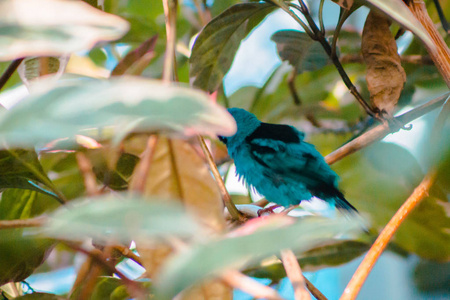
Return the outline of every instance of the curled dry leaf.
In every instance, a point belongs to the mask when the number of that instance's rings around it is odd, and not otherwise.
[[[171,139],[160,136],[155,147],[143,194],[163,197],[181,199],[187,210],[195,215],[200,224],[210,232],[219,232],[225,228],[225,223],[223,213],[223,205],[219,191],[215,182],[211,175],[207,166],[190,144],[183,140]],[[137,241],[137,247],[148,275],[151,279],[157,277],[164,262],[173,251],[170,245],[149,243],[145,241]],[[210,280],[183,293],[182,299],[232,299],[232,289],[219,280]]]
[[[367,65],[367,71],[366,78],[370,95],[370,99],[373,106],[383,112],[391,114],[398,100],[406,79],[406,75],[404,70],[401,65],[400,58],[397,52],[397,46],[394,38],[389,29],[391,22],[388,18],[372,10],[367,17],[364,27],[361,48],[364,59]]]

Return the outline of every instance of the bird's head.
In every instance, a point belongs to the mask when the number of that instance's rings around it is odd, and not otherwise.
[[[235,119],[237,126],[237,130],[235,134],[229,137],[223,136],[219,136],[219,140],[229,147],[233,145],[238,145],[244,142],[245,138],[255,131],[259,127],[261,123],[256,117],[256,116],[249,112],[243,109],[239,108],[229,108],[228,111],[233,117]]]

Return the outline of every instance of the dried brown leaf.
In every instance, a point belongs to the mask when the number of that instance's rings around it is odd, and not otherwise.
[[[223,215],[223,205],[217,185],[212,177],[206,164],[188,142],[181,140],[159,137],[156,145],[145,185],[144,194],[162,197],[169,199],[178,199],[182,201],[188,211],[194,214],[200,223],[211,232],[220,232],[226,227]],[[173,251],[169,245],[144,243],[138,241],[137,246],[149,278],[157,277],[161,266],[165,260]],[[212,280],[197,286],[183,293],[182,299],[232,299],[232,291],[230,287],[218,280]]]
[[[367,65],[367,70],[366,79],[370,95],[370,99],[373,106],[381,111],[391,114],[397,103],[406,80],[406,75],[404,69],[402,68],[400,58],[397,52],[397,46],[394,38],[389,29],[391,22],[388,18],[372,10],[366,20],[363,32],[361,48],[364,59]]]

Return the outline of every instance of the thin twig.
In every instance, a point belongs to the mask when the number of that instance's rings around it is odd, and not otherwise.
[[[121,272],[115,268],[115,266],[109,264],[103,256],[97,252],[87,250],[81,247],[76,244],[70,242],[62,241],[66,245],[76,251],[84,254],[88,256],[95,262],[98,264],[108,272],[115,274],[118,276],[127,288],[129,293],[133,296],[139,298],[137,299],[142,299],[148,292],[137,282],[131,280],[127,277]]]
[[[226,188],[223,180],[215,164],[212,156],[207,146],[203,137],[198,136],[198,140],[204,153],[208,163],[211,171],[218,185],[219,189],[221,193],[224,204],[228,210],[233,220],[240,222],[243,222],[247,219],[239,211],[234,204]]]
[[[399,129],[397,128],[392,130],[387,123],[383,123],[369,130],[362,135],[352,140],[346,144],[329,154],[325,158],[326,162],[330,165],[355,152],[371,144],[384,138],[388,134]],[[449,93],[443,95],[409,111],[395,118],[401,123],[405,125],[431,111],[441,106],[449,96]]]
[[[5,71],[0,78],[0,90],[4,87],[7,82],[11,77],[18,67],[23,60],[25,58],[20,58],[11,62],[11,63]]]
[[[167,40],[166,45],[166,49],[163,68],[163,82],[170,82],[174,80],[175,74],[175,60],[176,38],[176,26],[177,4],[177,0],[162,0],[163,4],[165,16],[166,32]]]
[[[319,17],[320,31],[323,33],[321,34],[325,34],[325,30],[323,18],[323,14],[324,0],[321,0],[319,6],[318,19]]]
[[[428,173],[419,185],[392,218],[380,234],[376,240],[352,277],[343,294],[339,300],[352,300],[356,298],[362,286],[371,270],[381,254],[387,246],[392,237],[407,216],[428,194],[428,192],[434,182],[436,175],[436,171],[434,170]]]
[[[81,152],[77,152],[76,155],[77,164],[83,178],[86,191],[87,195],[92,196],[99,195],[100,193],[97,187],[96,181],[96,177],[93,171],[93,167],[91,163],[85,154]]]
[[[324,34],[320,30],[315,23],[307,7],[303,1],[299,0],[300,6],[296,4],[292,3],[286,3],[288,6],[296,9],[304,15],[312,31],[312,35],[311,37],[321,43],[322,46],[332,61],[341,77],[344,83],[347,87],[351,93],[369,115],[377,119],[381,118],[370,106],[362,97],[355,86],[353,84],[348,75],[345,71],[337,56],[332,54],[332,49],[330,45],[326,39]],[[296,15],[292,11],[290,14]],[[298,22],[298,17],[294,19]]]
[[[283,299],[275,290],[258,282],[255,280],[237,271],[230,270],[223,273],[222,278],[223,281],[232,287],[240,290],[258,299],[281,300]]]
[[[306,285],[311,294],[318,300],[329,300],[310,282],[305,276],[304,279],[306,283]]]
[[[150,169],[150,167],[155,151],[158,140],[158,135],[151,135],[148,140],[146,148],[143,154],[143,156],[135,170],[130,185],[130,190],[137,191],[143,193],[145,189],[146,182],[148,173]]]
[[[138,264],[142,266],[143,266],[143,263],[140,257],[138,256],[131,250],[127,247],[123,245],[114,245],[113,248],[120,252],[123,256],[132,260]]]
[[[0,223],[0,230],[3,229],[23,228],[28,227],[40,227],[44,225],[47,219],[48,218],[44,217],[41,216],[39,217],[27,219],[7,220],[1,220]]]
[[[291,282],[294,290],[294,296],[295,300],[311,300],[311,296],[306,288],[306,284],[302,273],[301,268],[294,253],[290,250],[281,250],[281,260],[283,264],[287,276]]]

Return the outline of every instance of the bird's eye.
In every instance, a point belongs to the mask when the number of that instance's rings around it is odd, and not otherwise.
[[[222,136],[218,136],[219,140],[224,143],[226,144],[227,142],[227,137]]]

